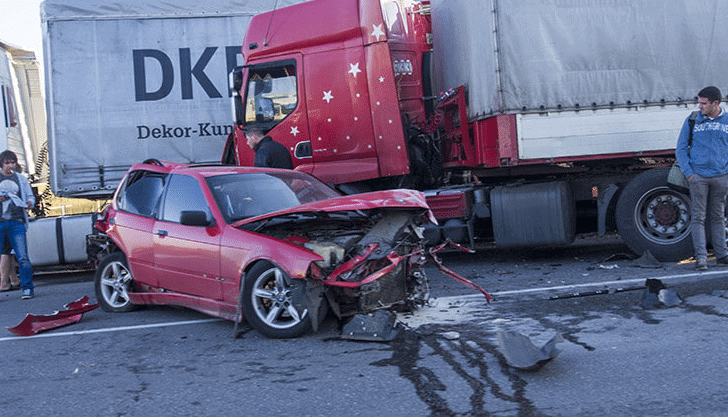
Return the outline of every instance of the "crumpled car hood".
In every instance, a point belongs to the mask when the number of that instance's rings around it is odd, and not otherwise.
[[[424,194],[419,191],[407,189],[395,189],[338,197],[304,204],[287,209],[272,212],[238,221],[232,224],[233,227],[238,227],[246,224],[280,216],[297,213],[320,212],[333,212],[374,209],[381,208],[412,208],[417,207],[427,210],[429,219],[433,224],[437,224],[437,220],[427,204]]]

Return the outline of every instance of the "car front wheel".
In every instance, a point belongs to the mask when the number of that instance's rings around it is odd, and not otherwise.
[[[262,262],[255,265],[246,275],[243,283],[242,298],[242,308],[246,321],[257,331],[267,337],[274,338],[291,338],[298,337],[310,331],[311,327],[310,315],[305,306],[303,290],[303,283],[289,278],[283,270],[269,262]]]
[[[97,300],[104,311],[112,312],[127,312],[132,310],[136,307],[130,302],[129,296],[132,286],[133,279],[127,263],[126,257],[120,252],[114,252],[102,259],[96,272],[95,281],[95,289]]]

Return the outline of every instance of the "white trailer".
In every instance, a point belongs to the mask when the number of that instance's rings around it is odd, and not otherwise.
[[[232,130],[228,74],[233,67],[242,64],[241,43],[250,18],[258,13],[298,2],[287,0],[228,1],[224,0],[159,2],[148,0],[129,0],[117,2],[98,0],[46,0],[41,5],[50,159],[50,178],[52,191],[58,196],[96,196],[110,194],[130,165],[151,158],[181,162],[220,162],[226,137]]]
[[[665,178],[682,124],[696,105],[698,91],[710,84],[728,90],[728,55],[719,29],[728,26],[728,14],[719,12],[725,4],[719,0],[694,1],[608,0],[534,0],[512,1],[482,0],[432,0],[432,27],[434,43],[433,73],[438,90],[465,84],[468,94],[467,118],[476,132],[492,118],[515,119],[515,129],[488,139],[491,147],[501,150],[478,174],[520,181],[515,169],[521,168],[522,178],[543,181],[553,178],[566,181],[583,213],[589,213],[590,201],[596,200],[598,232],[616,227],[624,241],[639,255],[648,250],[660,260],[680,260],[692,255],[689,196],[668,189]],[[545,214],[558,193],[544,193],[542,198],[533,198],[534,188],[508,186],[492,190],[493,201],[509,203],[490,206],[496,244],[505,245],[532,245],[546,234],[534,232],[572,219],[570,203],[555,207],[552,218]],[[531,168],[545,170],[546,179],[527,172]],[[548,168],[563,168],[562,176]],[[553,232],[555,242],[563,235]]]

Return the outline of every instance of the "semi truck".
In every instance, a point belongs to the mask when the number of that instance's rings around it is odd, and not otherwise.
[[[660,261],[675,261],[691,257],[690,198],[668,187],[666,179],[680,127],[695,106],[697,92],[708,84],[728,88],[728,53],[714,28],[727,27],[728,15],[713,12],[719,8],[719,1],[704,1],[699,8],[687,0],[653,1],[530,0],[515,2],[488,0],[314,0],[257,14],[250,21],[241,46],[244,63],[229,74],[235,129],[226,142],[222,162],[252,166],[255,152],[246,145],[245,130],[257,127],[290,150],[295,168],[311,173],[348,193],[405,186],[423,190],[440,224],[425,231],[430,242],[449,240],[471,246],[482,240],[507,248],[571,245],[579,232],[604,234],[615,231],[638,256],[648,251]]]
[[[127,0],[115,2],[100,0],[45,0],[40,7],[43,42],[43,56],[51,191],[58,197],[108,198],[131,165],[149,158],[191,163],[219,162],[227,134],[232,130],[227,82],[229,70],[242,63],[241,42],[250,18],[254,15],[274,8],[276,0],[225,0],[160,2],[152,0]],[[294,4],[296,0],[277,0],[280,6]]]

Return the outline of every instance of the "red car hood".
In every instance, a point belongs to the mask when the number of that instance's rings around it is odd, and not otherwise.
[[[434,224],[438,224],[427,203],[423,193],[415,190],[405,189],[396,189],[351,195],[328,199],[304,204],[287,209],[273,212],[241,220],[231,225],[235,227],[269,218],[295,213],[318,212],[334,212],[356,210],[364,210],[380,208],[421,208],[427,210],[429,219]]]

